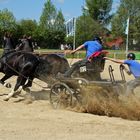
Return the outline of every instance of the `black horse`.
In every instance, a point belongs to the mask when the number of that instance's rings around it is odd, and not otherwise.
[[[43,70],[39,69],[41,74],[42,72],[42,71],[49,75],[51,71],[52,67],[51,66],[48,62],[43,60],[36,56],[30,53],[18,52],[13,51],[11,52],[10,52],[1,57],[0,62],[0,72],[4,73],[5,74],[3,78],[0,80],[1,84],[8,86],[10,84],[6,84],[5,81],[6,80],[14,75],[18,76],[17,79],[15,86],[5,99],[6,100],[7,100],[14,95],[14,93],[18,90],[20,86],[23,86],[23,89],[27,88],[25,87],[30,87],[32,85],[32,81],[36,76],[38,79],[38,75],[36,75],[36,69],[40,66],[45,66]],[[27,84],[26,83],[25,85],[26,81],[28,81]]]
[[[31,52],[33,52],[33,47],[32,42],[30,38],[25,37],[22,39],[20,39],[20,43],[18,44],[17,45],[15,49],[18,51]]]
[[[0,62],[0,72],[4,73],[5,74],[3,78],[0,81],[3,85],[8,86],[6,87],[10,86],[9,84],[5,83],[5,79],[6,80],[14,75],[18,76],[17,79],[15,86],[5,99],[5,100],[9,100],[9,98],[13,96],[15,92],[20,88],[18,87],[22,86],[23,89],[25,89],[32,86],[33,79],[36,78],[37,78],[49,84],[51,84],[56,80],[55,77],[58,72],[60,72],[64,73],[69,67],[68,61],[64,58],[61,57],[54,54],[38,56],[31,53],[23,52],[19,51],[21,52],[11,51],[13,52],[10,52],[1,57]]]

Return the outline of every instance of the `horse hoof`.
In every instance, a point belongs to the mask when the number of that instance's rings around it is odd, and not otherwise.
[[[24,88],[24,91],[27,91],[25,92],[30,93],[30,91],[31,93],[30,88]]]
[[[10,99],[7,97],[2,100],[7,101]]]
[[[7,83],[6,82],[5,87],[10,88],[13,86],[9,83]]]

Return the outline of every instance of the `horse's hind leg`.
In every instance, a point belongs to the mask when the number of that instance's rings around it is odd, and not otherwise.
[[[32,84],[34,77],[32,75],[31,78],[30,76],[26,85],[23,85],[23,89],[25,89],[32,86]]]
[[[4,82],[12,76],[13,75],[4,75],[4,76],[0,81],[1,84],[8,88],[11,88],[11,84],[9,83]]]
[[[26,78],[24,78],[21,76],[20,75],[17,79],[16,85],[15,85],[14,89],[11,90],[11,91],[4,100],[7,101],[12,97],[19,88],[21,86],[25,84],[26,80]]]
[[[12,88],[12,90],[5,99],[5,101],[8,101],[10,97],[12,97],[18,89],[19,87],[24,85],[28,77],[27,75],[31,74],[31,69],[32,71],[33,66],[31,62],[29,62],[25,64],[22,69],[21,68],[20,74],[17,79],[16,85],[15,86],[13,90]]]

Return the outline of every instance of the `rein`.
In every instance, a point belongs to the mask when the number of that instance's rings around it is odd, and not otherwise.
[[[13,71],[19,75],[20,75],[25,78],[32,82],[33,83],[41,87],[41,88],[45,88],[43,86],[37,83],[32,80],[29,79],[29,77],[27,77],[19,72],[11,66],[6,62],[3,64],[7,64],[5,65],[9,67],[7,68],[9,68]],[[17,52],[24,54],[26,53],[27,55],[27,52],[19,51],[18,51],[14,53],[19,53]],[[0,58],[0,62],[2,62],[2,60],[1,60],[5,55],[7,61],[7,59],[6,54],[4,55]],[[36,56],[34,56],[38,58],[39,61],[40,59],[40,58]],[[10,52],[9,51],[9,53],[10,53]]]

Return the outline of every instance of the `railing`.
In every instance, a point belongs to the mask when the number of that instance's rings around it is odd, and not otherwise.
[[[116,52],[110,51],[112,52],[108,51],[110,52],[106,55],[109,57],[116,59],[126,59],[126,55],[127,56],[125,52]],[[78,51],[80,52],[76,52],[74,55],[74,56],[67,54],[66,55],[67,58],[77,58],[78,59],[85,58],[85,52],[83,51]],[[134,53],[136,56],[136,60],[140,60],[140,52],[134,52]]]

